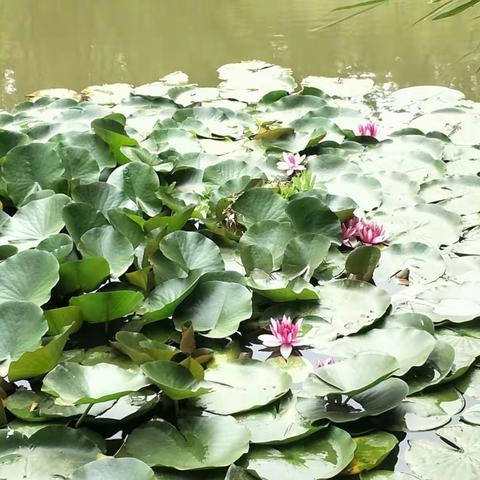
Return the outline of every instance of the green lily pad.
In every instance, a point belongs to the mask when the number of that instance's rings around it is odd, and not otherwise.
[[[51,419],[66,418],[82,414],[87,407],[83,405],[77,406],[59,405],[54,403],[54,398],[41,392],[18,389],[5,400],[5,407],[15,416],[25,421],[38,423],[47,421]]]
[[[445,271],[445,263],[440,253],[437,249],[418,242],[409,242],[411,243],[395,244],[391,245],[386,249],[382,251],[380,262],[374,274],[374,279],[377,284],[386,282],[403,270],[408,269],[408,279],[410,284],[415,285],[419,285],[431,283],[441,277]]]
[[[74,405],[97,403],[117,399],[131,392],[136,391],[150,383],[139,369],[125,369],[111,364],[101,363],[90,366],[83,366],[72,362],[59,365],[44,378],[42,391],[54,396],[61,398],[64,403]],[[72,383],[71,378],[76,378],[76,382]]]
[[[351,252],[346,259],[345,268],[348,274],[353,274],[359,280],[366,281],[370,281],[372,277],[381,257],[381,252],[377,247],[371,246],[360,246]]]
[[[151,339],[141,333],[121,331],[116,334],[116,341],[111,343],[115,348],[131,358],[135,363],[140,364],[157,360],[161,360],[166,361],[171,359],[178,351],[177,349],[159,341]]]
[[[336,427],[330,427],[329,429],[310,437],[304,441],[285,446],[275,448],[271,447],[260,447],[251,450],[242,462],[248,470],[253,471],[264,480],[273,480],[284,477],[294,480],[311,480],[326,479],[334,477],[342,471],[352,460],[356,446],[348,433]]]
[[[433,442],[421,439],[409,442],[409,447],[405,454],[406,462],[415,474],[426,480],[449,480],[457,476],[463,480],[476,480],[480,463],[479,450],[479,427],[466,425],[452,425],[438,430],[437,434],[445,443],[437,441]],[[433,463],[432,458],[436,459]]]
[[[454,349],[455,355],[453,365],[450,373],[445,379],[444,381],[451,380],[464,374],[480,354],[480,338],[477,331],[473,329],[470,331],[466,329],[458,330],[447,328],[441,328],[436,333],[438,339],[449,344]]]
[[[395,357],[385,354],[363,353],[316,369],[309,377],[305,383],[300,396],[325,396],[331,394],[347,394],[351,396],[357,393],[364,391],[392,375],[400,367]]]
[[[61,159],[56,149],[56,145],[49,143],[32,142],[32,143],[17,146],[8,152],[5,157],[5,161],[2,167],[2,174],[7,186],[7,190],[9,195],[16,204],[23,202],[30,194],[43,190],[49,189],[56,191],[62,182],[64,170]]]
[[[395,378],[389,378],[366,390],[351,397],[338,395],[333,395],[325,397],[307,398],[300,398],[297,404],[297,408],[302,416],[313,422],[324,421],[329,420],[336,423],[341,423],[352,422],[366,417],[379,415],[390,410],[402,402],[408,393],[408,385],[402,380]]]
[[[110,271],[108,262],[102,257],[90,257],[85,259],[62,263],[59,271],[60,277],[59,288],[66,294],[78,291],[88,292],[97,288],[109,277]]]
[[[418,313],[422,313],[428,316],[436,323],[446,320],[455,323],[460,323],[469,321],[480,316],[480,301],[476,293],[480,285],[480,282],[465,282],[460,285],[453,283],[443,283],[438,286],[432,285],[430,288],[423,291],[412,300],[411,305]]]
[[[61,158],[64,170],[63,177],[69,182],[75,182],[87,184],[98,181],[100,174],[100,169],[99,165],[90,151],[86,148],[75,146],[70,146],[59,146],[57,151]]]
[[[77,328],[76,324],[64,328],[59,334],[52,337],[46,342],[32,351],[28,351],[24,353],[10,364],[8,372],[8,376],[11,381],[15,381],[25,379],[36,377],[45,374],[53,369],[59,362],[63,351],[71,333]]]
[[[294,238],[286,245],[282,265],[282,272],[292,279],[300,275],[306,280],[309,280],[313,275],[315,271],[322,263],[326,258],[328,254],[330,246],[330,240],[324,236],[319,234],[305,233]]]
[[[274,404],[239,415],[236,415],[236,419],[242,424],[247,427],[251,434],[251,443],[256,444],[264,444],[275,445],[289,443],[297,441],[315,433],[321,429],[326,428],[329,424],[313,426],[311,422],[301,416],[296,407],[297,399],[292,396],[286,396],[281,399],[278,404]]]
[[[40,306],[47,302],[50,298],[51,290],[59,280],[58,271],[59,268],[57,260],[52,254],[41,251],[31,250],[18,253],[8,258],[0,263],[0,303],[11,301],[17,301],[30,302]]]
[[[272,257],[272,267],[277,268],[281,265],[283,255],[288,243],[293,236],[293,231],[291,225],[287,222],[279,222],[272,220],[266,220],[253,224],[242,236],[239,243],[239,248],[243,263],[248,272],[256,268],[256,264],[249,265],[245,260],[247,248],[255,248],[262,253],[265,249]]]
[[[186,323],[190,321],[195,331],[202,332],[206,336],[216,338],[223,338],[233,334],[238,330],[241,321],[248,319],[252,314],[252,294],[247,288],[239,284],[216,281],[209,281],[199,284],[186,301],[175,311],[174,318],[176,328],[179,329]]]
[[[214,413],[225,415],[248,411],[269,404],[284,395],[290,388],[292,381],[288,374],[273,366],[259,361],[248,359],[242,359],[224,363],[205,371],[205,379],[212,390],[195,401],[196,405]]]
[[[157,174],[152,167],[138,162],[133,162],[118,168],[112,173],[108,179],[108,183],[113,185],[123,192],[131,200],[137,204],[137,206],[149,216],[154,216],[160,212],[162,207],[162,202],[155,194],[159,189],[160,186]]]
[[[119,276],[127,271],[133,261],[134,252],[132,245],[127,238],[116,231],[110,226],[105,226],[101,227],[95,227],[83,234],[77,246],[79,250],[84,257],[103,257],[108,261],[111,274],[115,276]]]
[[[202,235],[196,232],[176,231],[164,237],[160,243],[160,249],[164,256],[176,264],[187,273],[194,270],[200,273],[206,273],[212,271],[219,271],[224,270],[224,264],[218,247],[214,242]]]
[[[209,390],[206,383],[195,378],[189,370],[183,366],[174,362],[168,361],[156,361],[144,363],[141,367],[146,376],[152,380],[155,384],[159,386],[166,395],[174,400],[181,400],[196,397],[208,392]]]
[[[56,476],[66,478],[77,468],[87,463],[95,460],[100,451],[96,445],[80,431],[63,426],[52,425],[41,429],[28,438],[19,433],[6,430],[0,431],[0,474],[4,479],[34,478],[38,480],[49,480]]]
[[[288,221],[285,211],[287,205],[287,201],[271,189],[263,188],[254,188],[247,190],[231,207],[238,216],[239,221],[247,227],[249,227],[258,222],[265,220],[272,220],[280,222]]]
[[[43,335],[47,332],[48,326],[43,316],[42,310],[36,305],[32,303],[8,301],[0,304],[0,320],[2,327],[2,335],[0,341],[0,371],[7,367],[11,360],[18,359],[24,352],[32,350],[39,346]]]
[[[59,234],[54,234],[48,237],[43,240],[37,245],[37,249],[40,250],[46,251],[51,253],[60,261],[64,260],[73,250],[73,240],[66,234],[61,233]]]
[[[41,242],[45,242],[50,236],[59,233],[65,225],[62,216],[63,209],[70,201],[69,197],[62,194],[56,194],[31,201],[22,207],[8,220],[1,226],[0,233],[0,244],[8,244],[16,247],[20,250],[24,250],[38,246]]]
[[[465,403],[463,397],[453,388],[447,387],[440,390],[428,392],[424,392],[407,398],[398,406],[378,419],[381,424],[390,431],[422,431],[435,429],[444,425],[449,422],[453,415],[458,414],[464,407]]]
[[[336,215],[318,198],[313,196],[303,196],[292,200],[288,205],[287,212],[294,226],[298,233],[313,233],[323,235],[333,242],[338,244],[340,240],[340,221]]]
[[[436,341],[432,335],[422,330],[411,328],[389,328],[387,329],[372,329],[365,333],[342,338],[328,344],[322,349],[322,353],[335,357],[351,356],[360,353],[373,352],[382,353],[393,356],[398,360],[399,368],[395,375],[404,375],[410,368],[423,365],[427,360],[435,347]]]
[[[140,312],[143,313],[143,320],[148,323],[167,318],[172,315],[178,306],[194,289],[200,278],[199,274],[195,271],[185,278],[173,278],[162,283],[152,290],[150,294],[145,300],[140,309]]]
[[[386,292],[366,282],[355,280],[340,280],[325,284],[318,289],[321,302],[317,314],[331,323],[338,332],[343,335],[349,335],[357,332],[361,329],[372,324],[385,313],[390,304],[390,297]]]
[[[366,470],[370,470],[381,464],[398,443],[397,437],[389,433],[380,431],[365,436],[357,437],[353,439],[356,444],[356,447],[353,460],[348,467],[344,470],[343,474],[354,475]]]
[[[177,428],[163,420],[152,420],[134,430],[128,437],[121,451],[121,456],[130,456],[140,459],[150,466],[172,467],[178,470],[189,470],[228,466],[248,451],[250,435],[247,429],[230,416],[190,416],[178,418]]]
[[[287,302],[305,300],[318,300],[318,294],[315,288],[308,282],[301,278],[297,278],[291,281],[284,275],[280,273],[274,273],[270,275],[259,270],[254,270],[248,280],[248,286],[257,293],[276,302]]]
[[[461,219],[459,215],[449,211],[438,205],[423,204],[419,204],[409,207],[405,207],[387,212],[380,212],[374,216],[374,220],[385,228],[389,241],[399,243],[420,242],[434,247],[438,247],[442,245],[450,245],[458,241],[462,230]]]
[[[152,469],[138,459],[132,458],[106,458],[91,462],[75,470],[69,480],[94,480],[98,479],[109,480],[155,480],[155,475]]]
[[[80,308],[82,319],[89,323],[99,323],[111,321],[128,315],[135,311],[138,306],[140,305],[144,298],[142,293],[128,290],[116,290],[118,291],[98,292],[89,293],[76,297],[72,297],[69,304]]]
[[[409,393],[414,394],[426,388],[440,383],[450,372],[453,366],[455,358],[455,351],[452,346],[445,342],[438,341],[424,365],[412,368],[403,378],[409,385]]]

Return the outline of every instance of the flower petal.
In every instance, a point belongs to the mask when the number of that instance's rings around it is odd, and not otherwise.
[[[280,348],[280,352],[283,358],[287,360],[291,353],[292,353],[293,347],[292,345],[288,344],[282,344]]]
[[[281,341],[274,336],[272,335],[264,334],[266,335],[260,335],[258,338],[265,346],[270,347],[278,347],[282,344]]]

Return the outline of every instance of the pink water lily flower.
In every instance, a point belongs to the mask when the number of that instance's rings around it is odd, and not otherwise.
[[[349,247],[354,248],[360,242],[365,245],[369,246],[379,244],[385,242],[385,231],[383,227],[367,220],[359,218],[354,216],[342,223],[341,229],[342,233],[342,244]]]
[[[301,337],[302,318],[295,323],[294,324],[289,316],[283,315],[282,321],[271,318],[270,330],[271,334],[260,335],[259,339],[265,347],[274,348],[279,347],[281,355],[286,359],[290,356],[294,348],[306,345],[308,344]]]
[[[342,223],[341,227],[342,239],[342,244],[353,248],[357,242],[357,228],[360,218],[354,216]]]
[[[329,357],[327,359],[323,360],[318,360],[317,364],[317,368],[321,368],[327,365],[331,365],[335,364],[335,360],[333,358]]]
[[[283,155],[283,161],[278,162],[276,166],[278,169],[286,171],[287,175],[291,175],[296,171],[302,171],[306,168],[303,164],[306,159],[306,155],[295,154],[284,152]]]
[[[371,122],[367,122],[367,123],[359,125],[358,128],[358,132],[360,136],[369,136],[374,138],[378,138],[377,137],[379,130],[378,126],[375,123]]]
[[[384,242],[385,238],[385,232],[382,226],[376,224],[372,222],[368,222],[367,220],[361,220],[357,226],[357,235],[360,241],[365,245],[374,245],[379,244]]]

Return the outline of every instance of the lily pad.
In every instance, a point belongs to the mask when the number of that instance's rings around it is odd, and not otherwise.
[[[430,355],[435,347],[436,341],[432,335],[422,330],[411,328],[389,328],[387,329],[372,329],[365,333],[339,339],[326,345],[322,350],[322,352],[334,357],[351,356],[358,353],[375,352],[382,353],[393,356],[398,360],[399,368],[395,375],[404,375],[411,367],[423,365]]]
[[[448,480],[456,476],[466,480],[475,480],[477,476],[480,460],[478,453],[479,435],[479,427],[464,425],[446,426],[436,432],[443,442],[432,442],[428,440],[419,440],[411,441],[405,456],[407,463],[415,474],[419,475],[423,480]],[[436,459],[433,463],[432,458]]]
[[[51,395],[61,398],[64,403],[72,405],[99,403],[119,398],[150,384],[139,369],[125,369],[111,364],[101,363],[90,366],[83,366],[72,362],[59,365],[44,378],[42,390]],[[72,383],[71,378],[76,378],[76,382]]]
[[[319,293],[321,301],[317,314],[331,323],[338,332],[343,335],[349,335],[357,332],[361,329],[372,324],[385,313],[390,304],[390,297],[386,292],[366,282],[354,280],[340,280],[326,284],[319,288]]]
[[[141,480],[155,480],[155,475],[152,469],[138,459],[132,458],[106,458],[91,462],[75,470],[69,480],[93,480],[97,479],[110,480],[128,480],[132,479]]]
[[[326,428],[329,424],[313,426],[311,422],[301,416],[296,407],[297,399],[293,396],[286,396],[280,400],[278,404],[269,405],[263,408],[254,410],[240,415],[236,415],[236,419],[242,424],[247,427],[251,434],[251,443],[256,444],[264,444],[275,445],[289,443],[297,441],[315,433],[321,429]]]
[[[251,292],[245,287],[239,284],[216,281],[207,281],[199,285],[189,297],[176,311],[174,317],[175,324],[178,330],[187,322],[191,322],[195,331],[204,332],[205,336],[216,338],[223,338],[233,334],[238,330],[241,321],[248,319],[252,313]]]
[[[128,437],[121,451],[121,456],[130,456],[140,459],[150,466],[157,466],[170,467],[179,470],[189,470],[228,466],[248,451],[250,435],[247,429],[230,416],[190,416],[179,418],[177,428],[163,420],[152,420],[134,430]]]
[[[31,302],[40,306],[47,302],[50,298],[50,292],[57,282],[59,278],[58,271],[59,268],[57,260],[52,254],[46,252],[35,250],[21,252],[12,256],[0,263],[0,303],[11,301],[18,301]]]
[[[225,415],[248,411],[269,404],[284,395],[290,388],[292,381],[288,374],[273,366],[259,361],[248,359],[242,359],[220,364],[214,368],[207,369],[205,373],[205,379],[212,390],[196,400],[195,404],[213,413]]]
[[[100,451],[97,446],[80,431],[63,426],[52,425],[41,429],[28,438],[19,433],[6,430],[0,432],[1,445],[0,452],[0,475],[4,478],[34,478],[40,480],[50,480],[54,476],[65,477],[70,476],[76,468],[95,460]]]
[[[181,400],[198,396],[208,392],[207,384],[195,378],[189,370],[183,366],[174,362],[168,361],[156,361],[142,364],[142,369],[146,376],[150,378],[155,384],[159,386],[166,395],[174,400]]]
[[[389,378],[360,393],[357,394],[352,397],[338,395],[334,395],[325,397],[307,398],[300,398],[297,404],[297,408],[302,416],[313,422],[324,421],[329,420],[336,423],[341,423],[352,422],[366,417],[379,415],[390,410],[402,402],[408,393],[408,385],[402,380],[395,378]]]
[[[248,470],[253,471],[264,480],[273,480],[284,477],[294,480],[315,480],[332,478],[341,472],[351,461],[356,447],[352,439],[348,433],[336,427],[330,427],[328,430],[321,432],[301,442],[290,445],[275,448],[271,447],[264,447],[252,449],[242,462]]]
[[[443,389],[426,393],[424,392],[407,398],[399,405],[391,411],[380,417],[378,420],[384,427],[391,431],[423,431],[435,429],[444,425],[449,422],[453,415],[458,414],[464,407],[464,398],[453,388],[447,387]]]
[[[357,446],[355,452],[354,457],[350,465],[345,469],[344,474],[353,475],[358,474],[366,470],[370,470],[381,464],[398,443],[397,437],[389,433],[380,431],[365,436],[357,437],[353,439]]]
[[[78,297],[72,297],[69,304],[80,308],[82,319],[89,323],[97,323],[106,322],[123,317],[134,312],[143,300],[143,295],[139,292],[124,290],[101,292],[88,293]]]

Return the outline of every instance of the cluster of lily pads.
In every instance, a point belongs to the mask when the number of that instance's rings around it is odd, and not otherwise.
[[[79,93],[60,89],[38,92],[10,112],[0,112],[0,479],[139,480],[312,480],[349,477],[365,480],[475,480],[480,470],[480,370],[476,365],[480,346],[480,105],[445,87],[383,88],[367,78],[345,79],[307,77],[298,86],[289,69],[256,61],[225,65],[219,69],[220,84],[216,88],[197,87],[181,72],[136,88],[124,84],[90,87]],[[402,444],[398,468],[393,472],[400,441],[412,432],[435,431]]]

